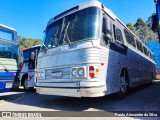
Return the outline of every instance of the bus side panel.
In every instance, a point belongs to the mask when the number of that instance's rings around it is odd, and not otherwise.
[[[143,58],[138,54],[136,52],[129,48],[128,51],[128,60],[127,65],[128,63],[127,67],[128,65],[129,80],[130,82],[129,83],[130,87],[138,85],[139,81],[142,79],[142,75],[143,71],[142,73],[143,67],[142,68],[143,63],[142,60],[143,62]]]
[[[151,75],[153,70],[154,72],[154,64],[150,61],[146,59],[142,56],[136,52],[131,49],[128,49],[128,65],[126,66],[129,66],[128,71],[129,73],[130,87],[134,87],[150,81],[151,81]]]
[[[120,78],[120,73],[123,67],[125,67],[127,62],[127,58],[126,55],[122,54],[121,54],[118,52],[110,49],[109,51],[108,62],[107,74],[106,81],[107,89],[106,94],[109,94],[114,93],[119,91],[120,89],[119,85],[120,81],[119,76]]]

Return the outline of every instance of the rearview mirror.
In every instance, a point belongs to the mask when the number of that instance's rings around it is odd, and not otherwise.
[[[104,17],[103,20],[103,25],[102,32],[105,33],[106,33],[107,29],[107,18]]]
[[[30,60],[34,61],[35,59],[35,52],[31,52],[30,56]]]

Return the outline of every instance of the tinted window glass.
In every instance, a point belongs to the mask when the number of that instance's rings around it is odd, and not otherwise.
[[[130,37],[130,33],[126,30],[124,28],[125,37],[128,43],[131,44]]]
[[[123,43],[123,39],[121,30],[115,26],[114,27],[115,40],[119,40],[118,41]]]
[[[142,43],[138,41],[136,41],[137,47],[139,51],[143,52]]]
[[[8,44],[8,42],[2,41],[0,41],[0,58],[15,59],[17,62],[18,64],[19,60],[19,46],[15,44]]]
[[[146,47],[143,47],[143,48],[145,55],[147,55],[147,51]]]
[[[134,47],[136,47],[135,39],[133,35],[126,30],[124,29],[125,36],[128,43],[132,45]]]
[[[15,31],[7,29],[6,28],[0,27],[0,39],[2,39],[12,41],[17,41],[17,33]]]

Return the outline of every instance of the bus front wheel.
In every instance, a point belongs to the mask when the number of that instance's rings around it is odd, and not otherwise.
[[[28,77],[25,77],[23,82],[23,86],[25,91],[29,91],[34,89],[34,87],[28,87]]]

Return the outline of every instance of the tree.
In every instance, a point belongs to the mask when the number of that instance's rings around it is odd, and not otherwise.
[[[141,42],[145,42],[148,40],[146,39],[148,36],[148,34],[149,30],[148,32],[149,29],[146,23],[140,18],[138,18],[137,21],[134,26],[136,27],[136,28],[135,32],[138,37],[143,41]]]
[[[141,39],[139,40],[143,40],[141,41],[145,43],[152,41],[158,41],[157,37],[156,39],[156,34],[152,31],[147,22],[145,22],[140,18],[139,17],[134,25],[132,23],[128,23],[126,26],[132,31],[134,32],[132,33],[134,33]]]
[[[25,48],[32,47],[32,46],[41,44],[42,40],[40,39],[24,38],[23,37],[20,41],[20,48],[21,50]]]
[[[134,34],[136,29],[132,23],[129,23],[126,25]]]

